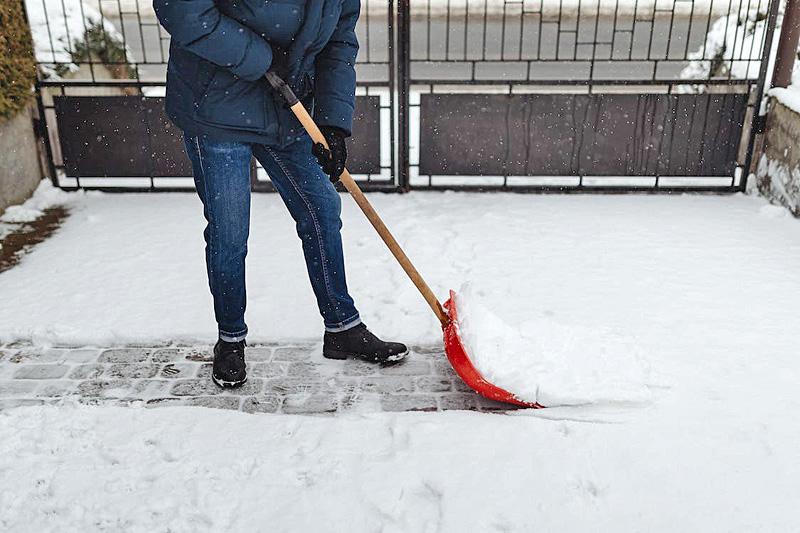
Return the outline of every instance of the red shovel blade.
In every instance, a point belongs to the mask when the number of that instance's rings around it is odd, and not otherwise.
[[[448,358],[455,371],[467,385],[481,395],[491,400],[531,408],[544,408],[539,403],[532,403],[521,400],[507,390],[494,385],[486,380],[472,363],[459,336],[458,318],[455,300],[456,293],[451,290],[450,297],[444,305],[447,310],[450,321],[443,327],[445,350]]]

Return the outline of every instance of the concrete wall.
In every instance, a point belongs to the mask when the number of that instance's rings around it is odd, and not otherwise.
[[[42,178],[36,138],[32,124],[32,118],[30,110],[26,110],[6,121],[0,121],[0,214],[10,205],[22,203],[30,196],[38,185]]]
[[[759,159],[756,174],[758,190],[771,201],[789,208],[794,215],[800,217],[800,114],[786,106],[773,97],[770,102],[770,108],[765,135],[765,147]]]

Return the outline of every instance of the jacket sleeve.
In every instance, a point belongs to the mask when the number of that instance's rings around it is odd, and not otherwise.
[[[235,75],[246,80],[255,81],[265,74],[272,62],[272,50],[268,43],[255,32],[219,11],[213,0],[153,0],[153,7],[160,22],[177,44],[200,57],[222,67],[227,67]]]
[[[355,29],[360,14],[360,0],[344,0],[341,15],[333,34],[324,49],[318,54],[315,64],[315,120],[321,125],[339,127],[349,135],[352,131],[352,122],[355,103],[355,90],[356,84],[355,63],[359,47]]]

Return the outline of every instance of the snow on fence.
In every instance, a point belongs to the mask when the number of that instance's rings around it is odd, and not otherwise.
[[[113,77],[133,77],[132,67],[128,63],[134,63],[130,50],[126,47],[124,39],[113,23],[104,17],[98,5],[80,0],[61,0],[57,2],[42,0],[25,0],[34,43],[36,57],[43,75],[47,79],[60,79],[78,71],[82,63],[97,63],[106,65],[112,72]]]
[[[764,43],[768,28],[768,3],[756,9],[744,10],[721,17],[712,24],[703,45],[689,56],[690,62],[681,73],[681,79],[703,79],[716,78],[739,79],[757,79],[759,74]],[[779,40],[774,38],[770,58],[774,57],[774,52]],[[779,19],[777,28],[781,27]]]

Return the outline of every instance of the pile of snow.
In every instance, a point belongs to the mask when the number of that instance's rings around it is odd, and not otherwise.
[[[49,180],[43,180],[37,188],[32,197],[22,204],[8,207],[0,218],[0,222],[7,223],[23,223],[32,222],[43,215],[44,211],[50,208],[71,203],[78,200],[82,195],[80,194],[71,194],[53,186]]]
[[[769,96],[773,97],[785,106],[799,114],[800,112],[800,70],[796,62],[793,74],[793,84],[786,88],[780,87],[773,88],[769,92]]]
[[[800,216],[800,168],[796,167],[792,168],[780,160],[770,160],[764,152],[759,160],[756,172],[756,177],[763,185],[765,195],[789,209],[793,213]]]
[[[79,43],[84,43],[87,32],[95,28],[102,28],[105,34],[105,39],[120,46],[125,46],[123,36],[117,29],[97,8],[82,0],[26,0],[26,7],[34,44],[35,54],[43,74],[47,79],[59,79],[65,72],[76,72],[79,67],[74,61],[73,55]],[[132,61],[131,52],[125,47],[128,58]]]
[[[524,318],[518,316],[516,326],[500,318],[482,303],[483,295],[468,283],[458,293],[456,302],[459,315],[459,335],[472,362],[488,381],[510,392],[522,400],[547,406],[574,405],[607,402],[644,402],[650,399],[650,392],[647,387],[648,377],[638,348],[633,340],[604,329],[565,324],[545,317]],[[513,312],[513,308],[506,308],[506,312]]]

